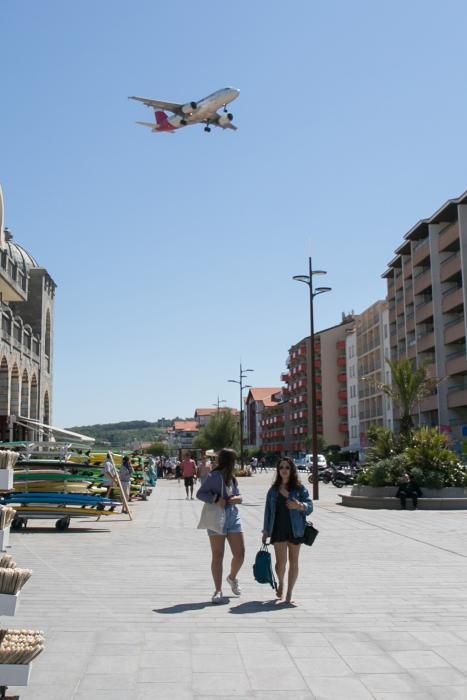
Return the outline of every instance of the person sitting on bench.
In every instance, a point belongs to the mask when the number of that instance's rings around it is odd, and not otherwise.
[[[401,508],[406,510],[406,502],[408,497],[412,498],[413,508],[417,510],[418,501],[418,497],[422,497],[422,492],[416,481],[414,475],[404,474],[396,492],[396,497],[400,498]]]

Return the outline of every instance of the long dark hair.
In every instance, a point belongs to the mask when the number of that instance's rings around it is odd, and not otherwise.
[[[236,459],[236,452],[232,449],[228,448],[224,448],[219,451],[217,458],[217,465],[211,471],[221,471],[225,482],[228,486],[232,482],[236,485],[236,480],[234,476],[234,472]]]
[[[282,457],[278,462],[276,466],[276,472],[275,479],[272,485],[272,489],[279,490],[282,483],[282,479],[280,473],[280,465],[285,462],[290,466],[290,473],[289,480],[286,488],[290,491],[294,491],[298,490],[301,486],[301,482],[298,473],[297,468],[293,460],[287,457]]]

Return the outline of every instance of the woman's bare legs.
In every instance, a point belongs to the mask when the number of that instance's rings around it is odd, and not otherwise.
[[[284,585],[284,580],[287,561],[287,542],[278,542],[273,545],[274,546],[276,561],[275,568],[278,578],[278,587],[276,592],[277,598],[282,598]]]
[[[297,579],[299,570],[298,565],[299,554],[301,545],[297,545],[288,543],[289,570],[288,573],[288,587],[287,591],[286,600],[288,603],[292,602],[292,597],[293,589]]]
[[[235,580],[239,571],[243,564],[245,555],[245,550],[244,537],[243,533],[228,533],[227,538],[232,554],[232,558],[230,572],[230,577]]]
[[[214,535],[209,537],[212,553],[211,570],[216,592],[222,590],[222,581],[223,561],[226,536],[222,535]]]

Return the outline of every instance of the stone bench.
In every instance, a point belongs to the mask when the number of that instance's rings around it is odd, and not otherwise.
[[[346,494],[339,494],[342,500],[341,505],[349,507],[372,509],[401,509],[400,499],[393,496],[385,496],[371,495],[367,496]],[[467,498],[459,497],[419,497],[418,502],[418,510],[460,510],[467,509]],[[407,510],[412,510],[412,503],[410,497],[407,498]]]

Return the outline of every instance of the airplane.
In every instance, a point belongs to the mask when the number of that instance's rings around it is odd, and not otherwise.
[[[204,132],[211,132],[211,125],[226,129],[238,130],[233,123],[233,115],[228,112],[226,105],[238,97],[240,90],[228,87],[217,91],[197,102],[193,101],[183,104],[174,103],[134,96],[128,98],[138,101],[155,110],[155,123],[139,121],[135,123],[151,128],[153,132],[172,133],[178,129],[190,125],[201,123],[205,123]],[[217,112],[223,106],[223,115]],[[173,113],[173,116],[166,115],[166,111]]]

